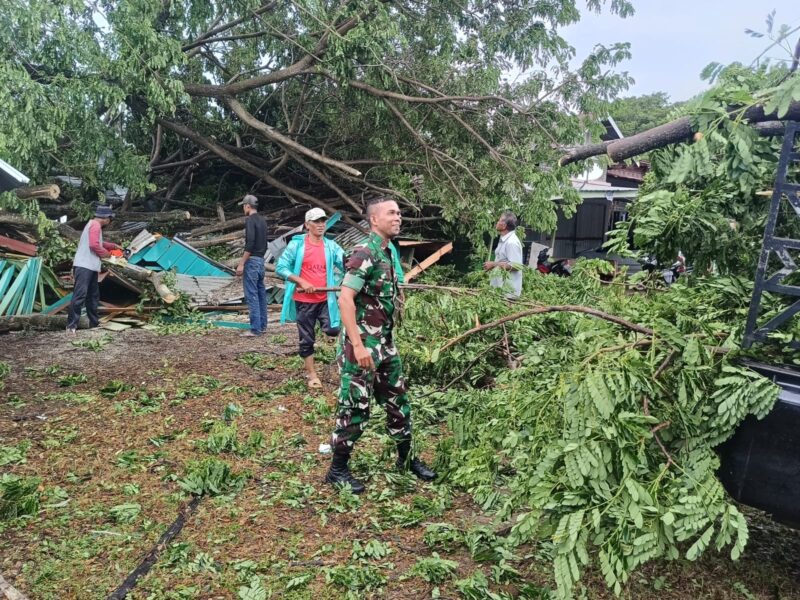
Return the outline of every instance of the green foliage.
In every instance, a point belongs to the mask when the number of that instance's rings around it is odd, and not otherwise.
[[[193,495],[206,495],[213,496],[236,493],[241,490],[248,476],[243,473],[234,473],[229,464],[216,458],[208,458],[198,462],[190,462],[187,467],[187,474],[177,482],[181,489]]]
[[[72,342],[73,346],[90,350],[94,352],[99,352],[113,340],[108,334],[100,338],[84,340],[76,340]]]
[[[102,395],[107,398],[114,398],[121,393],[133,390],[133,386],[120,380],[111,380],[99,390]]]
[[[88,378],[85,374],[81,373],[73,373],[62,376],[58,380],[58,385],[62,387],[69,387],[87,382]]]
[[[225,422],[229,423],[235,420],[235,418],[243,414],[244,411],[240,405],[233,403],[229,403],[224,409],[222,417]]]
[[[112,520],[119,524],[126,524],[134,522],[141,511],[141,505],[137,503],[123,503],[125,504],[116,505],[109,509],[109,515]]]
[[[712,448],[727,438],[746,415],[763,416],[772,407],[778,392],[776,385],[738,364],[740,338],[749,296],[746,282],[733,278],[696,279],[691,286],[678,283],[665,292],[631,295],[620,285],[603,286],[590,266],[579,264],[572,279],[560,279],[526,272],[522,306],[510,306],[489,289],[474,297],[417,292],[408,299],[400,343],[413,381],[438,387],[456,379],[452,389],[430,393],[428,399],[446,419],[451,435],[440,442],[435,464],[446,480],[469,491],[482,507],[514,525],[506,541],[495,539],[491,531],[473,530],[462,537],[474,558],[508,566],[509,546],[535,541],[549,546],[559,596],[568,597],[590,564],[598,567],[610,589],[619,592],[639,565],[656,558],[698,557],[704,551],[729,549],[732,558],[738,558],[747,540],[746,521],[726,496],[716,476],[718,459]],[[435,352],[445,341],[474,326],[476,319],[486,324],[533,301],[539,305],[587,305],[655,330],[656,344],[642,343],[642,335],[607,321],[570,313],[536,315],[505,323],[509,347],[518,368],[509,370],[500,326],[467,338],[446,351]],[[440,534],[448,544],[459,543],[459,536],[445,529],[426,532],[426,541],[434,547]],[[483,590],[480,580],[456,585],[465,590]],[[406,524],[410,512],[397,509],[394,523]],[[500,568],[497,577],[515,577],[513,569]]]
[[[353,544],[352,558],[356,560],[379,560],[388,557],[392,550],[388,545],[378,540],[370,540],[362,545],[361,541],[355,540]]]
[[[265,600],[269,597],[267,589],[264,587],[260,577],[254,575],[250,580],[248,585],[239,587],[237,594],[238,600]]]
[[[161,409],[161,403],[166,400],[166,394],[163,392],[158,393],[154,392],[149,393],[141,390],[138,395],[125,401],[125,402],[115,405],[119,411],[122,407],[126,407],[135,415],[142,415],[156,412]]]
[[[34,477],[24,477],[6,473],[0,476],[0,521],[13,519],[26,516],[35,516],[39,509],[39,494],[38,490],[41,480]]]
[[[5,379],[7,378],[11,371],[9,364],[3,361],[0,361],[0,392],[5,388]]]
[[[438,553],[435,552],[429,557],[418,558],[415,564],[408,574],[419,577],[425,581],[434,585],[443,583],[453,575],[458,566],[458,562],[441,558]]]
[[[26,462],[26,458],[27,452],[31,445],[29,441],[22,441],[14,446],[8,446],[0,445],[0,467],[15,464],[21,464]]]
[[[785,112],[789,102],[800,98],[800,74],[788,75],[785,66],[748,68],[734,64],[714,70],[715,87],[672,113],[670,118],[688,114],[699,133],[692,144],[678,144],[655,151],[650,156],[652,167],[638,198],[630,208],[631,221],[620,224],[612,236],[611,251],[622,252],[628,250],[628,240],[632,233],[634,245],[643,255],[655,255],[662,264],[671,264],[681,249],[696,272],[704,273],[713,266],[721,273],[752,277],[758,257],[769,207],[769,197],[758,193],[772,188],[776,174],[781,138],[760,137],[753,128],[738,119],[729,119],[730,106],[742,106],[738,113],[757,103],[764,103],[766,111]],[[793,211],[787,209],[790,225],[781,233],[787,237],[799,237],[800,229]]]
[[[269,370],[274,369],[276,365],[272,359],[261,353],[255,352],[247,352],[238,358],[239,362],[251,367],[255,371]]]
[[[249,456],[259,449],[263,443],[263,435],[259,432],[252,432],[247,441],[243,442],[238,439],[238,430],[235,424],[229,424],[222,422],[217,422],[212,426],[207,439],[200,444],[202,448],[210,454],[230,453],[242,456]]]
[[[463,536],[461,532],[452,525],[445,523],[432,523],[426,527],[423,540],[428,547],[440,549],[447,551],[452,551],[458,546],[463,543]]]
[[[42,369],[30,367],[26,367],[24,372],[28,376],[32,378],[37,379],[46,376],[53,376],[61,371],[61,365],[51,365],[47,367]]]
[[[192,334],[200,334],[211,329],[213,326],[205,320],[201,314],[181,314],[178,319],[169,311],[165,308],[163,314],[156,314],[150,323],[157,327],[157,332],[159,335]],[[144,298],[141,300],[149,302],[156,299]]]
[[[14,192],[0,192],[0,210],[18,214],[27,219],[35,229],[39,240],[37,244],[37,255],[43,259],[45,264],[42,273],[43,278],[54,280],[55,277],[46,265],[54,265],[72,258],[76,248],[76,244],[57,234],[55,222],[47,217],[44,213],[40,211],[36,199],[26,200],[18,198]],[[2,133],[0,133],[0,148],[2,144]],[[2,103],[2,93],[0,93],[0,103]],[[0,156],[5,155],[0,149]],[[0,81],[2,81],[2,74],[0,74]],[[12,155],[6,155],[7,158]]]
[[[668,94],[664,92],[658,92],[639,96],[618,98],[609,105],[607,112],[613,118],[623,135],[628,137],[664,123],[668,120],[669,114],[683,103],[670,103]]]
[[[47,0],[11,0],[0,5],[0,107],[7,116],[0,125],[0,154],[38,181],[57,172],[81,178],[83,185],[72,193],[82,202],[96,202],[112,186],[126,187],[134,199],[169,184],[170,172],[148,172],[156,119],[175,120],[203,138],[231,145],[253,130],[221,108],[219,97],[206,89],[237,76],[237,85],[260,75],[266,59],[274,72],[287,74],[275,82],[281,94],[273,94],[273,85],[257,85],[235,96],[273,130],[291,135],[298,122],[315,133],[302,141],[336,159],[377,161],[370,169],[370,181],[425,204],[441,206],[445,219],[477,241],[510,201],[530,223],[547,232],[555,223],[554,195],[565,196],[571,204],[577,201],[569,182],[570,169],[541,169],[539,165],[552,161],[558,147],[577,141],[584,131],[577,114],[593,114],[631,82],[614,68],[631,54],[627,44],[598,45],[578,60],[560,30],[580,19],[582,10],[599,11],[605,6],[622,17],[633,13],[629,1],[498,2],[493,4],[445,2],[435,5],[404,1],[394,6],[372,0],[348,4],[277,5],[253,18],[254,2],[222,3],[206,0],[168,5],[151,0],[86,5],[70,1],[65,7]],[[192,201],[205,206],[249,187],[248,181],[208,182],[199,171],[189,194]],[[447,97],[485,96],[487,100],[423,103],[401,99],[405,96],[429,96],[431,86]],[[271,161],[274,143],[250,136],[252,156]],[[172,154],[185,142],[165,129],[159,159]],[[288,184],[303,164],[293,158],[274,174]],[[319,29],[332,31],[351,17],[359,24],[345,33],[320,38]],[[235,23],[206,44],[192,44],[206,32],[226,23]],[[315,72],[292,66],[306,51],[313,57]],[[506,76],[510,69],[529,74],[511,83]]]
[[[324,570],[327,583],[335,585],[345,591],[345,598],[354,600],[363,597],[364,592],[376,592],[383,588],[386,582],[386,578],[377,567],[367,564],[350,564],[333,567],[325,567]]]
[[[118,467],[128,469],[134,469],[138,466],[140,459],[137,451],[133,450],[129,450],[118,453],[115,463]]]
[[[48,394],[44,399],[48,401],[61,402],[73,404],[86,404],[94,401],[97,399],[93,394],[71,391],[65,392],[53,394]]]

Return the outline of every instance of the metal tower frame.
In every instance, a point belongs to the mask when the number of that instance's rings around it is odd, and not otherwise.
[[[800,220],[800,184],[787,182],[787,176],[790,165],[800,162],[800,149],[794,150],[800,142],[800,122],[787,122],[782,148],[761,252],[755,277],[754,288],[747,319],[742,346],[747,349],[755,342],[764,342],[770,332],[774,331],[800,312],[800,298],[796,301],[762,325],[758,325],[763,293],[770,292],[786,296],[800,297],[800,286],[786,285],[783,282],[788,276],[798,271],[798,266],[788,250],[800,251],[800,240],[780,237],[775,235],[780,213],[781,204],[785,198],[793,209],[796,217]],[[770,258],[773,254],[782,262],[783,267],[772,275],[768,271]],[[792,341],[791,346],[796,349],[800,349],[800,343]]]

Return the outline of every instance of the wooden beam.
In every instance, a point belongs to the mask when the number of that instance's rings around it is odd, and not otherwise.
[[[429,256],[405,274],[405,281],[409,282],[425,270],[437,262],[446,254],[453,250],[453,242],[448,242],[435,252]]]

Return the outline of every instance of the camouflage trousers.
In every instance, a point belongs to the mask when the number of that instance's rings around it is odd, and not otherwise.
[[[338,400],[336,424],[332,437],[332,447],[334,454],[350,454],[355,443],[363,433],[370,415],[370,401],[373,393],[378,404],[385,408],[388,433],[397,441],[411,440],[411,409],[401,359],[392,341],[381,343],[370,335],[364,343],[372,356],[376,369],[372,371],[360,367],[355,360],[352,345],[346,337],[340,347],[337,359],[341,380]]]

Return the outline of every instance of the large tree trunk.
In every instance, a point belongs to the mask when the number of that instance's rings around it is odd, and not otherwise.
[[[243,230],[232,233],[216,237],[200,240],[185,240],[186,243],[197,249],[207,248],[208,247],[233,241],[244,238],[246,233]]]
[[[181,210],[172,210],[174,211],[156,212],[115,212],[115,218],[119,221],[123,220],[128,221],[145,221],[155,223],[159,223],[175,221],[188,221],[192,219],[192,215],[189,211]]]
[[[25,227],[27,228],[36,227],[36,223],[33,219],[17,214],[0,211],[0,223]]]
[[[60,190],[58,185],[52,184],[46,184],[48,185],[35,186],[18,188],[14,190],[18,198],[22,199],[39,198],[53,200],[57,200],[60,195]]]
[[[559,165],[564,166],[594,156],[606,153],[613,162],[619,162],[638,155],[673,144],[692,140],[696,132],[689,117],[683,117],[676,120],[626,138],[605,143],[586,145],[575,148],[559,160]],[[776,113],[766,114],[763,105],[756,105],[745,110],[742,116],[743,120],[751,124],[769,122],[773,124],[758,129],[761,135],[776,135],[777,129],[773,122],[777,120]],[[779,121],[800,120],[800,102],[792,102],[787,113]],[[739,117],[738,109],[731,109],[730,113],[731,117]]]
[[[0,317],[0,334],[12,331],[33,330],[65,330],[67,325],[68,315],[62,314],[29,314],[31,315],[9,316]],[[89,323],[85,316],[80,319],[78,329],[89,329]]]
[[[150,270],[132,265],[125,265],[114,262],[105,262],[111,271],[117,273],[125,277],[139,281],[151,283],[156,291],[165,303],[171,304],[177,300],[178,295],[170,289],[163,281],[164,273]]]
[[[239,217],[241,218],[230,219],[223,222],[210,225],[190,230],[184,239],[190,240],[189,239],[198,237],[212,233],[227,231],[232,229],[243,228],[247,217]]]

